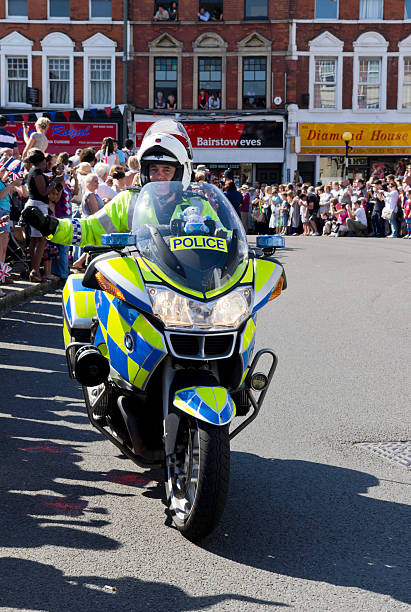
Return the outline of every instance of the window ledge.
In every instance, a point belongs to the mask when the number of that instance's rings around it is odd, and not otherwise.
[[[5,21],[18,22],[27,22],[29,21],[28,16],[6,16]]]

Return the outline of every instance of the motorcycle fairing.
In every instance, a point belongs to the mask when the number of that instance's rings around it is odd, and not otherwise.
[[[82,284],[83,274],[73,274],[68,277],[63,290],[63,334],[66,347],[71,341],[71,333],[72,329],[89,329],[92,322],[92,317],[96,315],[96,311],[94,297],[95,289],[85,288]]]
[[[196,418],[215,425],[224,425],[229,423],[235,415],[236,411],[235,405],[227,389],[220,387],[189,387],[180,390],[175,393],[173,401],[174,406]]]
[[[255,342],[256,320],[256,314],[253,317],[249,319],[245,328],[241,335],[240,340],[240,354],[242,361],[243,368],[243,372],[247,370],[251,359],[254,347]]]
[[[120,289],[128,303],[132,304],[138,308],[151,313],[152,311],[150,299],[145,290],[145,286],[138,266],[134,258],[129,256],[125,257],[121,257],[99,260],[96,264],[97,270],[103,274],[106,278]]]
[[[164,282],[181,293],[192,296],[198,299],[215,299],[229,290],[239,283],[243,284],[247,283],[252,284],[252,262],[241,262],[228,282],[223,286],[211,291],[205,293],[190,289],[178,283],[170,278],[154,263],[144,258],[139,264],[146,282]],[[249,272],[251,263],[251,274]]]
[[[283,270],[280,265],[268,260],[256,259],[254,260],[255,270],[254,285],[255,292],[253,314],[260,309],[268,302],[273,291],[281,277]]]
[[[163,335],[151,325],[144,315],[112,295],[101,291],[96,291],[96,309],[100,324],[95,341],[96,345],[104,343],[107,347],[111,368],[125,380],[136,387],[144,390],[152,373],[167,353]]]

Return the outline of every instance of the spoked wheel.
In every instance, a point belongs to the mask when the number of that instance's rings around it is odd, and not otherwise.
[[[224,508],[229,483],[230,453],[228,426],[220,427],[214,426],[205,422],[183,417],[180,422],[175,454],[168,458],[167,465],[167,496],[173,520],[180,532],[189,540],[196,541],[205,537],[213,530],[220,518]]]

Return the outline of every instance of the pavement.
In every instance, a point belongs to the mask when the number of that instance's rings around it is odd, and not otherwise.
[[[1,284],[0,287],[6,294],[4,297],[0,297],[0,315],[3,312],[8,310],[17,303],[28,300],[37,295],[43,294],[56,288],[63,286],[64,282],[61,280],[46,281],[41,283],[33,283],[27,280],[21,279],[19,275],[12,273],[11,277],[14,281],[12,285]]]

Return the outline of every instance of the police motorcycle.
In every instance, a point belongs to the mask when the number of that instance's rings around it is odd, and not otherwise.
[[[198,541],[212,531],[222,514],[228,489],[230,465],[230,441],[257,417],[277,365],[277,357],[271,349],[258,350],[253,359],[257,312],[269,302],[277,298],[286,287],[285,273],[281,265],[272,258],[276,237],[260,237],[257,248],[249,250],[241,222],[220,190],[209,184],[192,184],[184,191],[180,182],[146,184],[139,193],[130,234],[108,234],[102,236],[102,245],[85,247],[94,256],[84,275],[70,275],[63,290],[64,336],[69,374],[81,383],[91,424],[140,467],[164,467],[167,502],[175,525],[188,540]],[[161,217],[169,207],[169,223],[157,223],[153,203],[163,203]],[[262,355],[270,356],[268,371],[260,371],[259,365]]]

